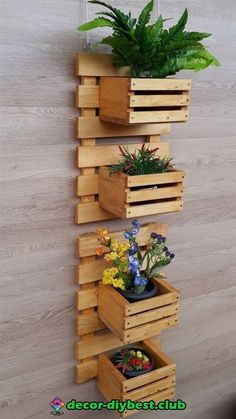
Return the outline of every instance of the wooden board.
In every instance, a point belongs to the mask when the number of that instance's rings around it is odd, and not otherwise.
[[[78,117],[76,126],[77,126],[77,139],[85,138],[89,138],[93,137],[100,138],[125,137],[153,135],[160,134],[168,134],[170,131],[170,124],[166,123],[160,124],[143,124],[135,126],[126,127],[126,126],[112,124],[112,123],[100,121],[98,117]]]

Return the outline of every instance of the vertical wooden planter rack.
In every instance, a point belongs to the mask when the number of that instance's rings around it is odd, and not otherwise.
[[[144,302],[130,304],[112,288],[101,284],[102,273],[106,265],[104,260],[96,256],[97,241],[96,234],[92,231],[91,233],[83,234],[78,238],[77,251],[79,262],[77,267],[76,282],[79,286],[76,296],[76,307],[78,311],[76,322],[76,334],[79,338],[75,348],[75,356],[78,362],[76,369],[76,383],[81,383],[93,378],[97,379],[99,388],[107,399],[115,398],[122,400],[153,400],[157,402],[174,396],[175,388],[175,365],[160,349],[160,340],[151,340],[154,336],[159,337],[161,331],[177,324],[179,307],[179,291],[173,287],[164,279],[158,281],[160,295]],[[145,189],[145,194],[135,191],[127,179],[122,180],[120,199],[115,209],[103,204],[106,186],[102,182],[107,174],[106,167],[119,160],[117,143],[127,146],[131,150],[138,148],[143,143],[150,143],[152,148],[158,147],[158,156],[169,157],[169,142],[160,141],[160,135],[170,133],[170,124],[165,122],[158,122],[135,124],[125,121],[126,125],[107,122],[108,118],[101,115],[102,102],[100,84],[119,77],[122,84],[130,74],[125,70],[118,70],[113,67],[111,55],[82,53],[76,56],[76,75],[80,78],[76,90],[76,106],[79,110],[79,115],[76,121],[78,144],[77,151],[77,162],[79,171],[76,190],[79,201],[76,207],[75,223],[82,224],[110,220],[118,217],[127,218],[183,210],[183,182],[184,172],[178,171],[171,173],[163,180],[163,176],[159,176],[159,183],[165,186],[157,189]],[[127,380],[113,365],[110,359],[112,352],[125,344],[138,343],[153,354],[156,361],[156,370],[133,379]],[[188,115],[186,107],[189,102],[189,95],[180,86],[178,94],[173,93],[175,105],[179,107],[169,120],[186,120]],[[150,223],[141,227],[139,238],[140,245],[144,248],[152,231],[167,236],[167,224]],[[151,101],[162,100],[169,106],[170,93],[166,99],[155,94]],[[110,232],[112,237],[123,240],[123,230]],[[133,95],[130,103],[141,104],[141,95]],[[156,179],[142,179],[145,186],[157,184]],[[112,316],[109,316],[107,303],[112,297]],[[126,410],[121,416],[127,416],[132,413]],[[109,94],[109,84],[105,86]],[[149,119],[153,118],[153,114],[149,114]],[[170,86],[173,90],[173,80]],[[126,82],[127,90],[130,85]],[[139,137],[138,141],[133,139]]]

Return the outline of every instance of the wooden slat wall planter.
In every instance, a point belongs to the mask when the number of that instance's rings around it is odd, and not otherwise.
[[[183,210],[183,182],[185,173],[180,170],[174,169],[164,173],[147,175],[131,176],[121,173],[110,173],[109,168],[105,167],[101,167],[99,173],[99,203],[101,207],[113,214],[124,219],[148,215],[179,211]]]
[[[79,363],[76,368],[76,382],[81,383],[97,376],[97,356],[102,353],[113,349],[123,345],[122,341],[110,331],[98,316],[98,284],[102,277],[102,272],[104,268],[104,261],[100,258],[96,257],[96,249],[98,245],[97,237],[95,233],[88,233],[80,236],[78,240],[77,251],[78,257],[80,258],[77,272],[76,283],[80,286],[79,290],[76,294],[76,302],[78,313],[76,324],[76,334],[80,339],[75,346],[75,355]],[[156,232],[165,236],[167,235],[167,224],[162,224],[151,223],[141,227],[139,237],[139,244],[145,249],[151,232]],[[121,241],[125,241],[122,230],[111,232],[111,237]],[[146,336],[154,335],[153,331],[147,332]],[[159,334],[160,328],[156,328],[156,334]],[[166,323],[166,327],[171,327],[167,323],[169,319]],[[135,336],[133,342],[137,341]]]
[[[156,362],[156,366],[154,370],[138,377],[127,379],[114,365],[110,360],[111,354],[109,355],[103,354],[99,356],[98,365],[98,386],[101,391],[107,400],[116,399],[114,400],[126,401],[126,400],[147,402],[151,400],[155,401],[157,403],[163,400],[173,398],[175,393],[176,371],[176,366],[170,358],[165,355],[152,340],[145,340],[138,343],[138,346],[152,354]],[[138,410],[126,410],[119,416],[125,417],[132,415],[138,412]]]
[[[191,89],[191,80],[187,79],[159,79],[116,77],[101,77],[100,84],[100,120],[123,125],[138,124],[160,123],[167,122],[186,122],[189,116],[188,106],[190,102],[189,90]]]
[[[117,291],[110,285],[99,284],[98,297],[98,313],[100,318],[119,339],[125,344],[150,337],[155,336],[157,332],[177,324],[178,320],[179,304],[180,295],[179,291],[162,279],[155,279],[158,289],[158,295],[149,299],[138,301],[134,303],[130,303]]]
[[[154,144],[153,148],[158,146],[160,156],[169,156],[169,147],[167,142],[160,142],[160,135],[170,133],[170,124],[162,123],[144,124],[129,126],[115,125],[111,123],[99,120],[100,108],[100,95],[99,90],[100,80],[102,76],[116,76],[121,77],[129,75],[127,69],[118,70],[113,67],[110,55],[102,54],[79,53],[76,58],[76,75],[79,76],[79,84],[76,90],[76,105],[80,111],[80,115],[76,120],[77,137],[80,143],[78,149],[78,167],[80,171],[80,175],[77,182],[77,195],[79,198],[79,202],[76,208],[76,213],[75,220],[77,224],[108,220],[117,217],[99,205],[98,170],[101,166],[105,166],[113,163],[117,161],[119,151],[117,146],[111,145],[110,139],[118,137],[121,138],[125,137],[124,145],[127,145],[131,151],[142,144],[131,144],[132,137],[142,136],[142,142],[149,142]],[[106,139],[106,144],[100,145],[99,139]]]

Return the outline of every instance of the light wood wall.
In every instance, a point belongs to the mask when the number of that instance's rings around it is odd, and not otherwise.
[[[75,199],[75,177],[77,173],[75,161],[75,85],[73,56],[82,46],[82,37],[74,32],[77,23],[84,21],[84,2],[77,0],[0,0],[1,40],[0,57],[1,169],[1,283],[1,301],[0,416],[5,419],[44,419],[50,416],[50,400],[57,395],[65,401],[75,398],[79,400],[102,400],[95,381],[78,386],[74,384],[74,308],[75,240],[80,233],[93,230],[97,225],[76,226],[73,222]],[[177,396],[189,403],[186,412],[172,414],[175,418],[204,419],[230,419],[235,414],[234,395],[236,371],[235,294],[235,160],[235,50],[235,28],[236,10],[234,0],[178,0],[161,0],[161,11],[165,17],[178,17],[186,5],[190,13],[190,28],[214,33],[207,43],[223,64],[220,68],[213,68],[193,76],[194,84],[192,95],[191,117],[187,124],[175,124],[170,135],[164,139],[170,140],[171,148],[176,163],[187,172],[185,210],[181,213],[144,218],[145,221],[169,222],[169,244],[177,256],[167,271],[170,281],[183,292],[180,327],[162,333],[163,347],[177,362]],[[80,412],[80,417],[96,416],[113,418],[116,414],[105,412]],[[118,0],[115,4],[129,6],[135,10],[145,2]],[[121,227],[121,221],[106,222],[108,229]],[[154,412],[139,413],[140,419],[157,417]],[[66,417],[78,417],[78,412],[65,413]],[[169,418],[169,414],[158,414],[159,418]]]

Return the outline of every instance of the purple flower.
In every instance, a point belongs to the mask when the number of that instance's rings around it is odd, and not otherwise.
[[[160,240],[163,244],[166,240],[166,237],[161,236]]]
[[[170,256],[170,252],[168,251],[165,253],[168,258]]]
[[[168,247],[166,246],[164,246],[163,251],[166,252],[168,251]]]
[[[154,239],[158,238],[159,235],[155,232],[152,232],[151,234],[151,238]]]
[[[171,252],[170,257],[172,260],[175,256],[175,254],[173,253],[172,254]]]

